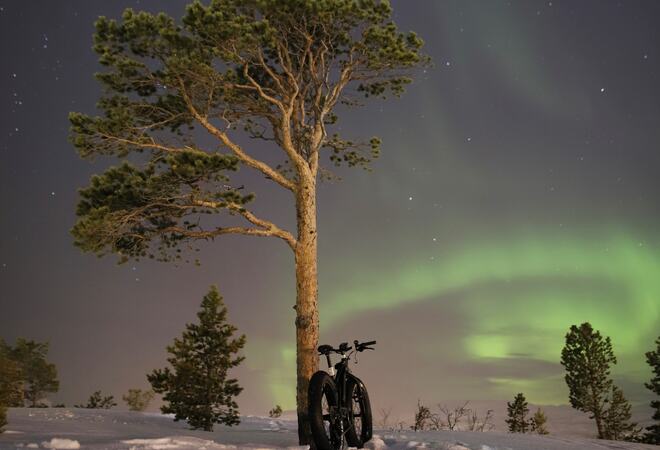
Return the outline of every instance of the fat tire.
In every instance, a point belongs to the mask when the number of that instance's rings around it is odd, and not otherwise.
[[[318,371],[312,377],[310,381],[308,393],[309,405],[309,418],[312,435],[313,440],[317,450],[335,450],[340,448],[341,444],[341,440],[336,431],[333,423],[329,420],[329,428],[330,434],[327,433],[323,417],[322,404],[324,395],[329,407],[337,407],[338,403],[338,392],[334,381],[325,371]]]
[[[367,390],[363,383],[358,379],[352,377],[347,379],[346,388],[346,404],[349,409],[349,422],[346,433],[346,441],[350,447],[363,448],[364,444],[370,440],[373,436],[372,415],[370,402]],[[354,424],[353,407],[354,395],[357,396],[361,414],[361,431],[359,437],[356,431]]]

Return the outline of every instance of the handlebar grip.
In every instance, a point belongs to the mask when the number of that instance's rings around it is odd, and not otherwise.
[[[362,346],[366,346],[373,345],[377,343],[378,342],[374,340],[374,341],[365,342],[361,343]]]

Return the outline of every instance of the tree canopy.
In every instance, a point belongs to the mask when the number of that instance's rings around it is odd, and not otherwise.
[[[324,153],[328,164],[366,167],[378,154],[380,141],[375,137],[356,142],[326,129],[337,121],[335,105],[359,106],[359,99],[401,94],[410,80],[410,70],[429,61],[420,51],[423,42],[413,33],[401,33],[391,19],[392,9],[387,1],[365,0],[212,0],[207,6],[197,1],[188,6],[180,24],[167,15],[125,10],[121,21],[101,17],[96,23],[93,47],[106,70],[96,75],[106,90],[97,105],[101,116],[71,113],[72,142],[84,158],[97,156],[136,157],[93,178],[89,187],[82,189],[77,222],[72,231],[77,246],[94,254],[117,253],[124,260],[131,257],[178,258],[177,244],[231,233],[279,237],[293,247],[296,241],[290,233],[248,211],[245,206],[255,197],[231,186],[230,175],[242,165],[254,169],[286,190],[296,191],[299,178],[316,176]],[[238,131],[251,138],[272,142],[281,150],[278,165],[271,165],[251,155],[232,135]],[[202,215],[222,212],[247,220],[247,226],[222,226]],[[215,139],[209,146],[197,129]]]

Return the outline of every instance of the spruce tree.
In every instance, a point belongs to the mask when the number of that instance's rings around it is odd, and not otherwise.
[[[599,331],[595,331],[587,321],[578,327],[573,324],[566,336],[566,342],[561,354],[561,363],[566,369],[565,380],[569,389],[569,400],[572,407],[583,412],[590,413],[590,418],[595,419],[599,439],[605,438],[605,429],[603,421],[605,410],[605,404],[612,387],[612,381],[610,377],[610,364],[616,364],[616,359],[613,353],[610,337],[603,338]]]
[[[95,23],[94,48],[105,71],[96,75],[104,92],[97,105],[100,116],[71,113],[71,141],[83,158],[107,156],[123,159],[121,164],[92,179],[88,187],[82,190],[72,234],[79,249],[97,254],[117,253],[121,260],[146,257],[168,260],[183,257],[180,249],[206,244],[226,234],[279,238],[292,252],[296,281],[297,414],[300,445],[310,444],[307,397],[309,380],[318,367],[316,351],[319,335],[317,246],[317,190],[319,182],[333,175],[328,168],[342,166],[368,169],[371,161],[379,155],[380,139],[340,135],[339,114],[366,101],[402,94],[418,68],[429,60],[421,51],[423,42],[415,33],[399,31],[388,0],[211,0],[205,4],[197,1],[188,6],[182,19],[127,9],[119,21],[102,17]],[[229,178],[239,167],[253,171],[267,180],[264,190],[275,195],[286,192],[296,229],[291,231],[254,212],[252,193],[244,193]]]
[[[505,421],[508,425],[509,432],[514,433],[526,433],[531,426],[530,422],[527,419],[527,415],[529,411],[527,402],[523,393],[518,393],[515,397],[513,402],[507,402],[507,418]]]
[[[631,405],[625,397],[621,389],[614,385],[612,387],[611,397],[608,402],[608,407],[603,417],[604,435],[606,439],[615,440],[623,440],[629,437],[636,429],[636,423],[631,423]]]
[[[547,417],[543,411],[539,408],[538,408],[531,420],[531,431],[541,435],[549,434],[546,424],[547,422]]]
[[[186,331],[166,349],[171,355],[168,359],[171,367],[155,370],[146,377],[156,393],[164,394],[163,399],[166,403],[161,409],[163,413],[175,413],[175,421],[186,420],[192,428],[212,431],[214,424],[218,423],[231,426],[239,423],[238,406],[234,399],[242,390],[236,379],[228,378],[228,371],[239,364],[245,358],[235,355],[245,346],[245,336],[233,337],[237,328],[227,322],[227,309],[214,285],[203,299],[200,311],[197,315],[199,324],[186,324]]]
[[[647,431],[644,436],[644,441],[653,444],[660,445],[660,336],[655,341],[656,345],[656,349],[645,354],[647,362],[651,368],[653,373],[653,376],[649,382],[644,385],[657,397],[649,403],[654,410],[655,410],[652,418],[657,422],[646,428]]]

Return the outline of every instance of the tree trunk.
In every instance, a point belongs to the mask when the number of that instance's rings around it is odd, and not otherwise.
[[[598,439],[605,439],[602,423],[602,407],[599,401],[595,391],[594,384],[593,380],[590,380],[591,399],[592,405],[592,411],[597,428],[598,435]]]
[[[594,414],[594,418],[596,423],[598,434],[598,439],[604,439],[606,438],[603,427],[601,413],[600,411],[596,411]]]
[[[299,445],[312,445],[311,432],[308,415],[308,388],[311,377],[318,369],[318,358],[316,349],[318,345],[319,333],[319,323],[317,303],[318,294],[317,273],[317,241],[316,218],[316,189],[315,180],[311,178],[300,182],[296,198],[298,238],[295,253],[296,279],[296,338],[297,350],[296,354],[297,370],[297,408]]]

